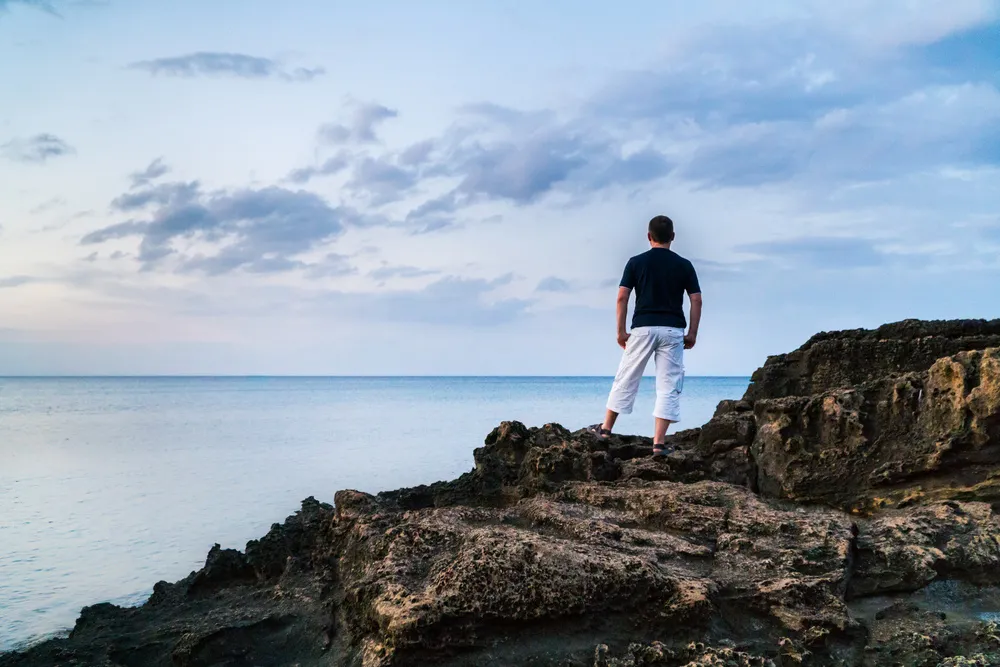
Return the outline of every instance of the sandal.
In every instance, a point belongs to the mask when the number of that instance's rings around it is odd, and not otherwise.
[[[659,445],[654,445],[652,455],[654,458],[659,457],[664,457],[673,452],[674,448],[670,446],[665,444]]]
[[[611,430],[607,429],[604,429],[602,424],[596,424],[589,426],[586,430],[591,433],[597,436],[598,438],[605,439],[611,435]]]

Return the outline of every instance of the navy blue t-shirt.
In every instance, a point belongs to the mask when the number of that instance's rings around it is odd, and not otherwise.
[[[631,328],[650,326],[687,327],[683,308],[683,295],[685,291],[689,294],[701,293],[698,279],[692,263],[669,249],[655,247],[646,252],[631,258],[625,268],[620,286],[635,290],[636,302]]]

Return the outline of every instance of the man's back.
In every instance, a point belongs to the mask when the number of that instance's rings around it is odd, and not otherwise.
[[[700,292],[697,275],[691,262],[667,248],[653,247],[648,251],[631,258],[626,266],[620,285],[635,291],[636,301],[632,324],[632,328],[652,326],[687,327],[683,308],[683,296],[685,291],[691,294]]]

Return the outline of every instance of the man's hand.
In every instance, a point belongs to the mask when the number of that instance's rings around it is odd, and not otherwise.
[[[617,336],[617,340],[618,344],[623,350],[626,349],[627,342],[630,338],[630,334],[624,331],[620,331]]]
[[[695,346],[696,342],[696,334],[689,333],[684,336],[684,349],[691,349]]]

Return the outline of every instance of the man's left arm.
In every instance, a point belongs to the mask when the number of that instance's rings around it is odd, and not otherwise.
[[[690,319],[688,331],[684,338],[684,345],[685,349],[690,349],[695,346],[699,329],[702,311],[702,297],[701,290],[696,271],[692,264],[686,288],[689,297],[690,305]]]
[[[689,294],[690,306],[690,319],[688,331],[684,338],[685,349],[692,349],[696,344],[702,311],[702,296],[701,292],[697,292]]]

